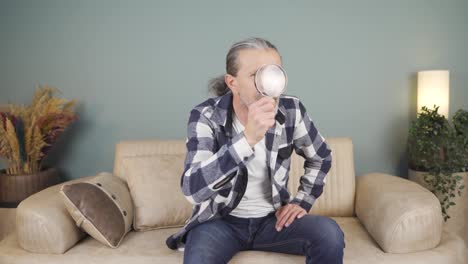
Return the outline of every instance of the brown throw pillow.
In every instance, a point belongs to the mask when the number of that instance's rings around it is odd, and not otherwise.
[[[63,196],[65,205],[68,211],[78,226],[94,238],[104,244],[112,248],[117,248],[120,244],[125,236],[131,229],[133,217],[133,205],[129,191],[125,183],[119,178],[109,173],[101,173],[89,180],[84,182],[63,185],[60,192]]]

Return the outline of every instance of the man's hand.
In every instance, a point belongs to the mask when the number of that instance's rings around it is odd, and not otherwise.
[[[287,204],[278,209],[275,214],[277,218],[276,227],[276,228],[278,232],[282,230],[283,226],[288,227],[296,218],[300,218],[307,214],[306,210],[296,204]]]
[[[246,138],[250,145],[252,147],[261,140],[265,135],[267,130],[275,124],[275,99],[265,96],[250,105],[248,109],[248,113],[247,122],[244,133]]]

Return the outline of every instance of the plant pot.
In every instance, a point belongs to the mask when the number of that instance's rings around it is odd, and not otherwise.
[[[5,174],[5,170],[0,170],[0,207],[5,207],[14,208],[23,200],[35,193],[55,184],[59,183],[59,173],[57,169],[53,168],[48,168],[36,174],[22,175],[9,175]]]
[[[452,197],[451,201],[455,202],[456,205],[451,206],[448,208],[447,213],[450,217],[444,224],[444,229],[453,232],[458,233],[465,241],[468,245],[468,224],[466,224],[465,219],[468,220],[468,196],[466,193],[466,188],[461,191],[461,196],[455,193],[455,197]],[[419,184],[430,191],[429,185],[424,181],[424,176],[428,172],[416,171],[409,168],[408,179],[413,181]],[[457,173],[453,173],[452,175],[458,175],[462,177],[462,179],[459,184],[464,184],[468,183],[468,172],[461,172]]]

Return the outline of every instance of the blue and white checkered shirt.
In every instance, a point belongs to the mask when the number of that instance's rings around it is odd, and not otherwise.
[[[208,99],[191,110],[189,117],[186,143],[187,151],[183,175],[181,177],[181,188],[184,195],[193,206],[192,214],[183,227],[176,233],[167,238],[166,243],[169,248],[183,250],[185,243],[185,236],[190,229],[203,222],[228,215],[239,203],[246,189],[248,177],[246,163],[254,157],[254,152],[244,136],[244,132],[236,133],[232,125],[232,92],[230,91],[224,95]],[[265,136],[265,141],[267,152],[268,173],[271,179],[273,205],[276,210],[289,203],[297,204],[309,212],[314,202],[322,193],[327,174],[331,167],[332,161],[332,153],[323,136],[319,133],[301,101],[295,96],[282,95],[279,99],[278,110],[275,117],[277,123],[268,130]],[[292,150],[305,159],[304,166],[305,172],[300,178],[300,184],[296,196],[292,198],[287,188]]]

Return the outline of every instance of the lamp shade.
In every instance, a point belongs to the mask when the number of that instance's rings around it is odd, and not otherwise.
[[[438,113],[448,118],[449,102],[449,71],[445,70],[432,70],[428,71],[422,71],[418,72],[418,86],[417,97],[418,113],[421,112],[421,108],[425,106],[430,109],[434,109],[434,105],[439,106]]]

